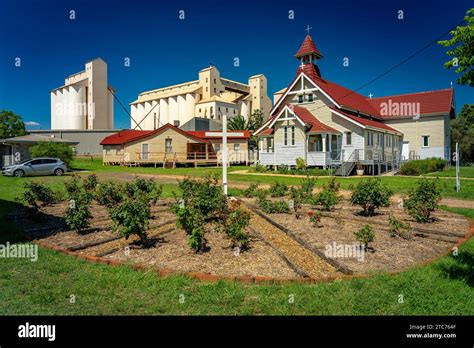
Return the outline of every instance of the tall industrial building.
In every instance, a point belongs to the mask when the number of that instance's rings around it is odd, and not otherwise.
[[[101,58],[97,58],[85,64],[85,70],[69,76],[65,80],[64,85],[51,91],[51,130],[100,130],[113,129],[114,125],[114,98],[112,93],[114,90],[108,85],[107,74],[107,65]]]
[[[131,103],[131,129],[154,130],[167,123],[180,127],[190,122],[195,122],[194,118],[201,120],[206,119],[215,124],[220,122],[224,114],[230,118],[234,116],[241,115],[247,118],[256,110],[260,110],[266,118],[272,105],[267,95],[267,79],[263,74],[255,75],[250,77],[247,84],[234,81],[220,77],[219,71],[214,65],[200,71],[197,80],[144,92],[139,95],[137,100]]]

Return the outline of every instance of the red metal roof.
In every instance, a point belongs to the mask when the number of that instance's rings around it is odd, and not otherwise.
[[[298,51],[295,55],[295,57],[301,57],[301,56],[314,53],[315,54],[319,57],[323,57],[322,55],[316,47],[310,35],[308,34],[303,41]]]
[[[311,133],[324,132],[330,132],[341,133],[333,128],[323,123],[314,116],[310,111],[303,107],[292,105],[292,108],[295,114],[306,124],[311,127],[307,130]]]
[[[220,139],[223,137],[217,134],[211,134],[214,133],[219,133],[222,131],[188,131],[186,132],[190,134],[204,140],[213,139]],[[246,130],[240,131],[242,130],[229,130],[228,133],[228,139],[249,139],[250,137],[250,131]],[[232,133],[243,133],[243,136],[237,135],[232,135]]]
[[[395,119],[416,116],[414,115],[408,115],[394,114],[390,112],[387,115],[384,109],[396,104],[400,107],[400,105],[408,103],[411,104],[415,103],[419,109],[420,115],[429,114],[437,114],[441,113],[448,114],[450,113],[454,95],[452,88],[447,89],[431,91],[397,95],[368,99],[373,108],[377,110],[378,114],[384,119]]]
[[[364,126],[369,126],[369,127],[381,129],[387,131],[393,132],[398,134],[402,134],[399,131],[379,121],[369,119],[364,117],[352,115],[346,112],[334,107],[329,107],[333,110]]]
[[[146,130],[148,131],[140,130],[127,130],[121,131],[115,134],[106,137],[99,143],[102,145],[119,145],[145,138],[150,136],[161,132],[169,128],[194,140],[198,142],[203,142],[203,139],[199,138],[168,123],[163,126],[155,130]]]
[[[272,135],[274,133],[274,129],[273,128],[270,128],[266,129],[260,132],[259,135]]]
[[[319,68],[313,64],[306,64],[299,67],[297,71],[297,77],[302,72],[307,76],[337,103],[347,108],[362,112],[362,113],[377,117],[379,116],[378,112],[371,104],[366,97],[360,94],[342,86],[328,80],[321,78]]]

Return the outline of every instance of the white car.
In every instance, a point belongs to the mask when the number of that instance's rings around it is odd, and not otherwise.
[[[13,165],[2,167],[2,174],[6,176],[10,176],[21,177],[28,176],[53,175],[59,176],[63,175],[67,170],[67,166],[61,159],[57,158],[49,158],[44,157],[40,158],[35,158],[23,161]]]

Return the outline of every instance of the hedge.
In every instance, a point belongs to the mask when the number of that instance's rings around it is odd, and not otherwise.
[[[442,171],[446,165],[446,161],[442,159],[438,158],[427,158],[429,159],[417,160],[413,160],[405,163],[401,166],[400,170],[400,174],[405,175],[412,175],[416,176],[429,173],[438,171]]]

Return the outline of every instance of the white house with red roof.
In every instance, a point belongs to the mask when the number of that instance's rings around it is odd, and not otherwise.
[[[366,174],[397,168],[401,161],[418,158],[436,157],[449,159],[450,149],[450,133],[449,120],[455,116],[453,89],[408,94],[371,99],[328,80],[322,76],[317,61],[323,57],[308,34],[295,56],[300,62],[296,75],[288,87],[275,93],[274,104],[269,118],[255,133],[259,138],[259,160],[262,165],[273,166],[283,165],[295,166],[297,158],[303,158],[308,166],[329,167],[338,167],[337,174],[348,175],[357,167],[365,170]]]

